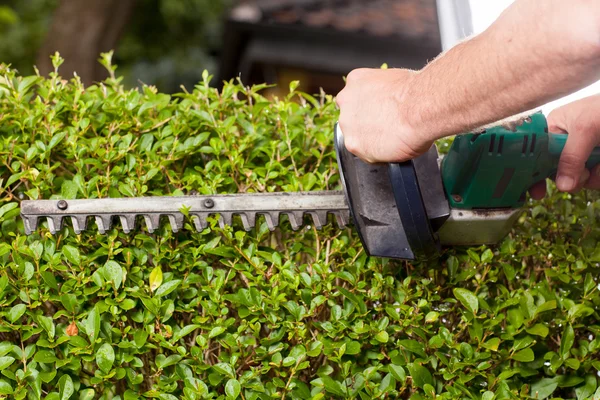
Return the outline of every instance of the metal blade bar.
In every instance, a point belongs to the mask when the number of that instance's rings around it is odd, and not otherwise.
[[[250,230],[255,226],[257,217],[263,215],[269,229],[274,230],[279,223],[281,215],[287,215],[292,229],[297,230],[303,225],[305,214],[310,214],[315,227],[319,229],[328,222],[328,214],[334,216],[340,229],[349,224],[349,209],[342,191],[314,192],[268,193],[248,193],[202,196],[115,198],[64,200],[44,200],[22,201],[21,206],[21,215],[28,235],[37,229],[40,218],[46,218],[50,232],[54,235],[61,230],[66,216],[71,220],[74,231],[78,234],[87,229],[89,217],[94,217],[99,231],[103,233],[109,230],[116,219],[120,221],[123,230],[127,233],[135,229],[136,217],[143,217],[148,230],[152,232],[159,228],[161,217],[167,217],[173,233],[181,230],[184,225],[184,216],[181,211],[185,206],[198,232],[208,228],[208,217],[219,214],[219,226],[231,225],[235,214],[240,217],[245,230]]]

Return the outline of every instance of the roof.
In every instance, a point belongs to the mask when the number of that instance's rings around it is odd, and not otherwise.
[[[436,0],[245,0],[232,10],[230,18],[243,22],[283,25],[292,25],[335,30],[343,32],[363,33],[375,37],[394,37],[415,40],[425,44],[437,44],[441,41],[437,16]]]

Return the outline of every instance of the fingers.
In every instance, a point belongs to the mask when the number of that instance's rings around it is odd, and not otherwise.
[[[585,164],[592,152],[596,144],[596,140],[595,135],[584,132],[570,132],[560,158],[557,175],[556,182],[558,189],[565,192],[573,192],[584,185],[589,175],[585,173]]]
[[[535,200],[540,200],[544,198],[546,194],[546,182],[545,180],[535,184],[529,191],[531,197]]]
[[[599,190],[600,190],[600,165],[597,165],[591,169],[589,178],[584,186],[586,189]]]

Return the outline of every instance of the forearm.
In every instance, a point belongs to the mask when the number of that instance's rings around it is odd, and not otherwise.
[[[481,34],[456,46],[432,62],[415,76],[414,83],[403,97],[407,112],[413,120],[415,129],[421,129],[436,138],[460,133],[532,109],[584,87],[600,78],[600,5],[590,0],[548,0],[541,2],[534,0],[517,0],[490,28]]]

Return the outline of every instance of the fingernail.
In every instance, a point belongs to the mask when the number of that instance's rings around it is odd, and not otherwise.
[[[560,191],[569,191],[575,188],[575,179],[569,176],[562,175],[557,178],[556,184]]]

